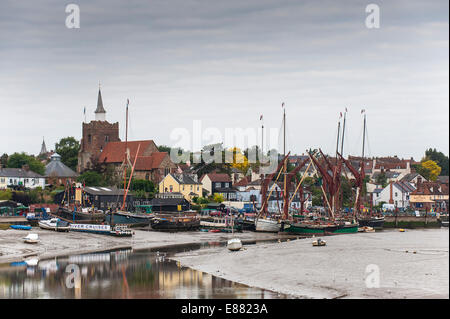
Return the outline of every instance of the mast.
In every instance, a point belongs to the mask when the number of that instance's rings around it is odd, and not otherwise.
[[[124,180],[124,190],[123,203],[122,208],[123,208],[125,204],[126,194],[126,180],[127,162],[127,141],[128,123],[128,109],[129,101],[127,98],[126,113],[126,124],[125,143],[124,162],[124,170],[123,174]]]
[[[340,130],[340,125],[341,123],[339,119],[338,126],[337,140],[336,147],[336,159],[335,163],[337,166],[338,157],[337,155],[339,147]],[[342,116],[342,113],[341,114]]]
[[[341,147],[341,151],[340,153],[343,157],[344,155],[343,151],[344,143],[345,129],[346,119],[347,107],[344,113],[344,118],[343,125],[342,136]]]
[[[363,137],[362,154],[362,161],[364,161],[364,157],[365,141],[366,125],[366,117],[365,110],[363,110],[364,114],[364,120],[363,133]]]
[[[287,187],[286,178],[287,164],[287,160],[286,160],[283,165],[283,177],[284,175],[283,187],[284,191],[283,192],[283,200],[284,204],[283,211],[283,218],[286,219],[288,218],[289,206],[289,205],[287,201]],[[283,154],[285,158],[286,156],[286,114],[284,106],[284,102],[282,103],[283,111]]]

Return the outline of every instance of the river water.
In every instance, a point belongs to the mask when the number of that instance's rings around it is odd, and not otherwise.
[[[287,296],[264,290],[250,287],[181,266],[176,262],[167,258],[176,253],[194,251],[198,254],[204,252],[209,248],[224,245],[218,242],[174,246],[169,248],[152,249],[135,251],[129,250],[122,250],[62,257],[46,260],[39,260],[30,258],[24,262],[5,264],[0,265],[0,298],[156,298],[191,298],[196,299],[209,298],[286,298]],[[72,278],[80,278],[77,282]]]

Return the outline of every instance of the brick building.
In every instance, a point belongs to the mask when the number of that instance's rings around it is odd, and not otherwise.
[[[95,120],[88,123],[82,123],[82,138],[80,144],[80,150],[78,156],[78,161],[77,172],[81,173],[86,170],[91,169],[94,167],[107,143],[120,141],[119,134],[119,123],[109,123],[106,119],[106,112],[103,105],[101,92],[99,88],[97,106],[95,113]]]

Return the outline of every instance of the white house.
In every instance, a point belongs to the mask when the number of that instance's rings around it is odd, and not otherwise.
[[[41,187],[43,190],[45,187],[45,177],[32,171],[24,169],[14,168],[0,168],[0,189],[5,189],[9,186],[22,186],[33,189],[34,188]]]
[[[409,199],[410,201],[410,193],[417,189],[411,183],[405,182],[392,182],[383,189],[375,189],[373,193],[373,205],[377,205],[382,202],[394,205],[399,208],[406,208],[410,206]]]

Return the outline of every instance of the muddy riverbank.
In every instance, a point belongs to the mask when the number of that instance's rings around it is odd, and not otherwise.
[[[188,252],[175,255],[173,259],[185,266],[235,282],[302,298],[449,298],[449,236],[448,229],[423,229],[421,230],[408,230],[402,233],[395,230],[386,230],[374,233],[362,233],[324,237],[328,244],[323,247],[313,247],[310,239],[245,246],[243,250],[231,253],[222,247],[210,249],[207,253]]]
[[[15,230],[11,229],[5,230],[0,230],[0,264],[25,260],[23,259],[34,255],[40,259],[52,258],[53,257],[111,250],[127,248],[131,248],[135,250],[184,244],[215,241],[220,242],[226,241],[232,235],[225,233],[193,232],[178,232],[174,233],[140,230],[135,230],[135,235],[130,238],[122,238],[104,235],[76,232],[63,233],[39,229],[38,227],[33,227],[32,231]],[[250,241],[257,240],[267,240],[279,238],[278,234],[248,232],[244,232],[239,234],[242,239]],[[29,233],[37,233],[42,241],[38,244],[28,244],[24,243],[23,238]]]

